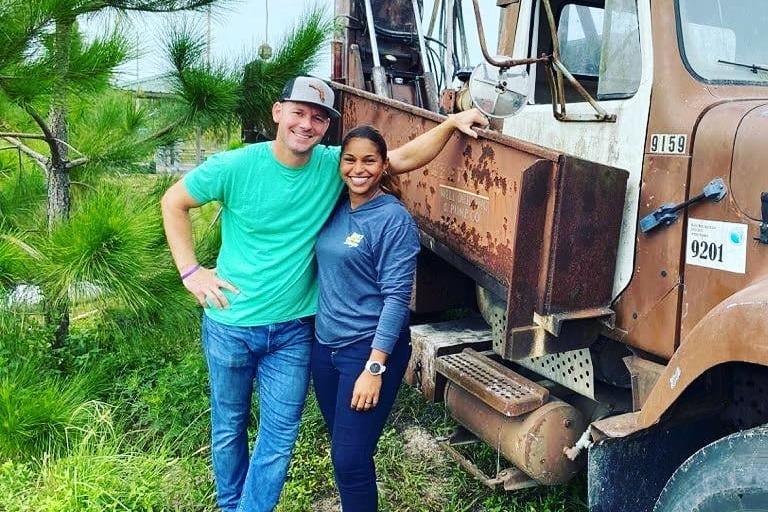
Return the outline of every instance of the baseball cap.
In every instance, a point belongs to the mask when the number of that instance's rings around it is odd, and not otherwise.
[[[278,101],[290,101],[306,103],[318,106],[327,111],[331,118],[336,118],[340,117],[340,113],[333,108],[334,100],[334,92],[324,81],[318,78],[307,76],[298,76],[288,81],[285,86]]]

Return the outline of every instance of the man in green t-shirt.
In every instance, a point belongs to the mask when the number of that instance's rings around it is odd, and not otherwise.
[[[276,140],[214,155],[171,187],[162,199],[163,220],[169,245],[184,285],[204,307],[202,335],[211,385],[212,451],[218,505],[223,511],[257,512],[273,510],[281,493],[298,428],[308,385],[309,359],[317,297],[314,262],[314,240],[336,203],[344,185],[338,171],[341,148],[319,145],[333,117],[337,117],[332,89],[320,79],[302,76],[289,81],[272,110],[277,127]],[[423,166],[438,154],[456,128],[475,138],[474,124],[487,125],[487,121],[476,109],[451,116],[439,125],[388,154],[391,173],[407,172]],[[207,269],[196,263],[189,210],[213,200],[221,202],[222,244],[215,269]],[[250,463],[248,459],[247,430],[254,379],[258,379],[260,407],[259,430]]]

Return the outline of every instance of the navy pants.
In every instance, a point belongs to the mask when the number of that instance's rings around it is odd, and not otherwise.
[[[337,486],[340,494],[343,512],[375,512],[377,508],[377,495],[376,476],[373,456],[385,423],[393,405],[408,363],[411,351],[409,335],[403,335],[386,361],[387,369],[383,375],[378,405],[368,411],[356,411],[350,407],[355,382],[362,372],[371,352],[371,340],[365,340],[340,348],[331,348],[321,344],[316,339],[313,345],[311,364],[312,379],[319,406],[331,436],[331,454]]]

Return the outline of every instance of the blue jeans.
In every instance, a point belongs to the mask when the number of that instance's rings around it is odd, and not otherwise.
[[[375,512],[377,508],[377,495],[376,476],[373,456],[387,418],[392,408],[411,354],[410,338],[409,333],[401,338],[387,360],[378,405],[369,411],[356,411],[350,407],[355,382],[362,372],[371,352],[371,340],[362,341],[340,348],[332,348],[315,341],[312,352],[312,380],[319,406],[331,436],[331,456],[337,485],[340,495],[343,512]]]
[[[213,466],[219,507],[226,512],[271,512],[277,504],[286,477],[291,455],[299,430],[299,424],[306,396],[309,378],[309,361],[313,336],[312,318],[299,319],[260,327],[241,327],[221,324],[204,315],[202,330],[203,343],[210,376]],[[259,402],[259,426],[253,453],[249,464],[247,433],[254,379],[257,379]]]

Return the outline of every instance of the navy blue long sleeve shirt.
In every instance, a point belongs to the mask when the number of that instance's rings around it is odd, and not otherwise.
[[[316,321],[316,335],[320,343],[334,347],[340,347],[372,337],[372,347],[390,354],[395,344],[408,325],[410,300],[419,247],[418,234],[415,223],[403,205],[393,196],[385,194],[376,197],[352,210],[347,196],[343,197],[319,235],[316,245],[318,268],[319,300]]]

